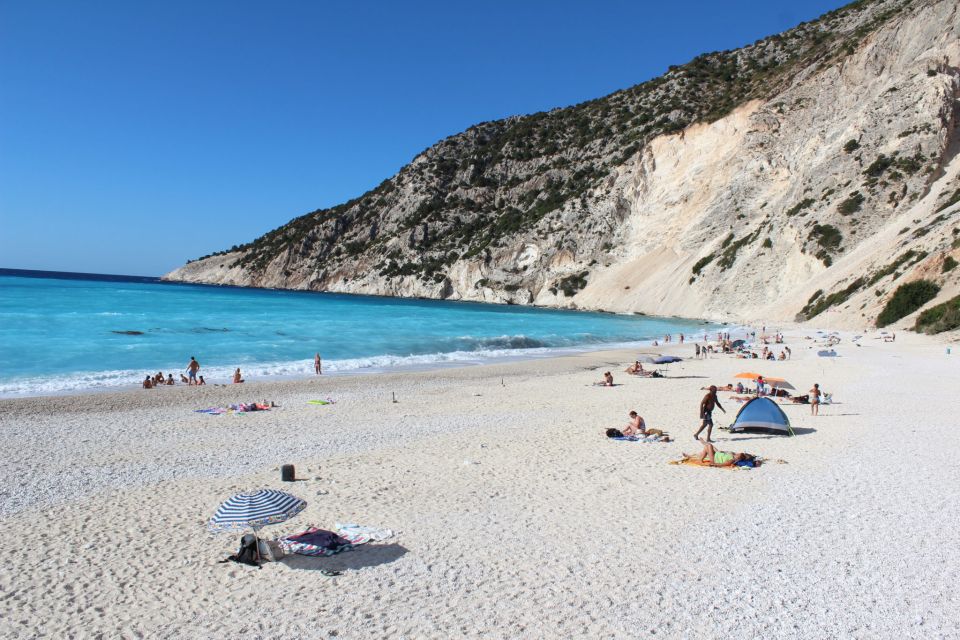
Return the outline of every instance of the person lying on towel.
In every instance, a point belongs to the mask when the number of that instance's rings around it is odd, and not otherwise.
[[[684,453],[682,454],[685,459],[693,458],[700,462],[719,467],[740,466],[752,466],[757,465],[756,456],[746,453],[740,453],[720,451],[716,450],[712,444],[702,439],[700,439],[704,446],[701,454],[697,457]]]

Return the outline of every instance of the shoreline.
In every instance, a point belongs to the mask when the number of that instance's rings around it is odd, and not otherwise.
[[[346,376],[380,375],[388,373],[439,371],[516,362],[535,361],[599,351],[647,350],[654,349],[663,351],[667,348],[682,346],[676,343],[652,345],[653,339],[627,342],[587,344],[576,346],[519,348],[515,349],[486,350],[474,352],[463,351],[404,356],[383,355],[343,360],[324,361],[324,372],[321,376],[311,373],[280,373],[263,375],[249,379],[257,374],[244,373],[245,384],[265,384],[309,380],[319,377],[332,378]],[[81,396],[145,391],[139,382],[129,384],[18,393],[0,393],[0,401],[21,399]],[[217,378],[208,380],[206,386],[233,386],[231,379],[233,365],[229,367],[207,367],[215,372]],[[336,369],[337,363],[363,360],[371,361],[410,360],[397,364],[371,365],[340,370]],[[241,365],[242,369],[255,371],[260,367],[282,366],[290,368],[298,360],[285,363],[252,363]],[[738,335],[744,332],[744,327],[738,326],[734,328],[714,328]],[[64,375],[104,375],[112,370],[81,372]],[[303,363],[312,368],[312,361],[304,358]],[[172,388],[185,387],[186,383],[178,382]],[[693,342],[687,342],[683,346],[692,346]],[[50,380],[58,379],[51,375]]]

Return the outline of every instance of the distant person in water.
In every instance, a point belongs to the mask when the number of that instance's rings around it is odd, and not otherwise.
[[[717,386],[711,385],[707,393],[703,398],[700,404],[700,410],[701,426],[695,434],[695,439],[700,440],[699,436],[703,429],[707,428],[706,442],[711,442],[711,437],[713,425],[712,412],[715,407],[718,408],[725,413],[725,409],[720,405],[717,395]]]
[[[244,381],[242,377],[240,368],[237,368],[233,376],[233,383],[243,383]]]
[[[200,369],[200,365],[193,355],[189,362],[186,368],[189,378],[189,385],[198,384],[197,379],[197,373]]]
[[[315,372],[318,376],[322,374],[322,363],[321,356],[318,351],[315,355],[314,362]]]
[[[168,386],[172,386],[175,384],[175,380],[173,375],[172,372],[168,374],[166,384]]]
[[[152,376],[147,375],[144,380],[142,384],[142,385],[144,389],[152,389],[153,387],[153,383],[151,377]]]
[[[206,384],[203,376],[201,375],[196,383],[199,386],[201,386]]]

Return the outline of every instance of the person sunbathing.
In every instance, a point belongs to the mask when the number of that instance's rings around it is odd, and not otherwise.
[[[244,381],[241,374],[240,368],[237,368],[233,376],[233,382],[234,384],[243,383]]]
[[[189,379],[183,374],[181,373],[180,375],[181,383],[186,384],[190,383],[189,382]]]
[[[625,370],[626,373],[634,375],[643,372],[642,364],[637,360],[633,365],[628,366]]]
[[[166,384],[168,386],[173,386],[175,383],[174,377],[172,373],[168,373]]]
[[[145,379],[142,384],[142,385],[144,389],[152,389],[154,386],[151,376],[147,375]]]
[[[723,386],[716,387],[716,391],[734,391],[735,389],[732,384],[728,383],[727,385]],[[702,387],[701,390],[710,390],[710,387]]]
[[[626,436],[630,436],[642,434],[646,435],[646,427],[644,419],[635,411],[631,411],[628,413],[630,420],[627,426],[623,429],[622,433]]]
[[[752,454],[718,451],[712,444],[701,439],[704,447],[699,456],[695,456],[683,453],[684,459],[694,459],[699,462],[709,464],[710,466],[723,467],[733,466],[742,461],[756,462],[756,456]]]
[[[611,387],[614,386],[613,377],[611,372],[608,371],[603,374],[604,376],[603,380],[593,384],[600,386],[607,386]]]

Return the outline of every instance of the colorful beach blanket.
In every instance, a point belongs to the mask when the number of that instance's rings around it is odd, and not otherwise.
[[[634,442],[669,442],[669,437],[667,436],[649,435],[651,436],[622,436],[610,438],[612,440]]]
[[[393,536],[393,532],[388,529],[380,529],[352,524],[341,525],[337,523],[338,532],[334,532],[312,527],[301,533],[277,539],[286,553],[318,557],[325,557],[351,550],[358,546],[374,541],[383,541]]]
[[[349,550],[367,541],[357,538],[345,537],[333,532],[312,527],[301,533],[278,539],[285,553],[312,556],[330,556]]]
[[[239,403],[229,405],[226,407],[218,407],[195,410],[195,412],[213,415],[219,415],[232,413],[243,414],[249,412],[263,411],[270,410],[270,405],[259,403]]]
[[[695,458],[683,458],[685,459],[669,461],[668,464],[675,465],[681,465],[712,468],[740,470],[748,470],[752,468],[757,468],[761,466],[762,461],[758,459],[755,462],[755,467],[734,465],[721,467],[713,464],[712,463]]]

